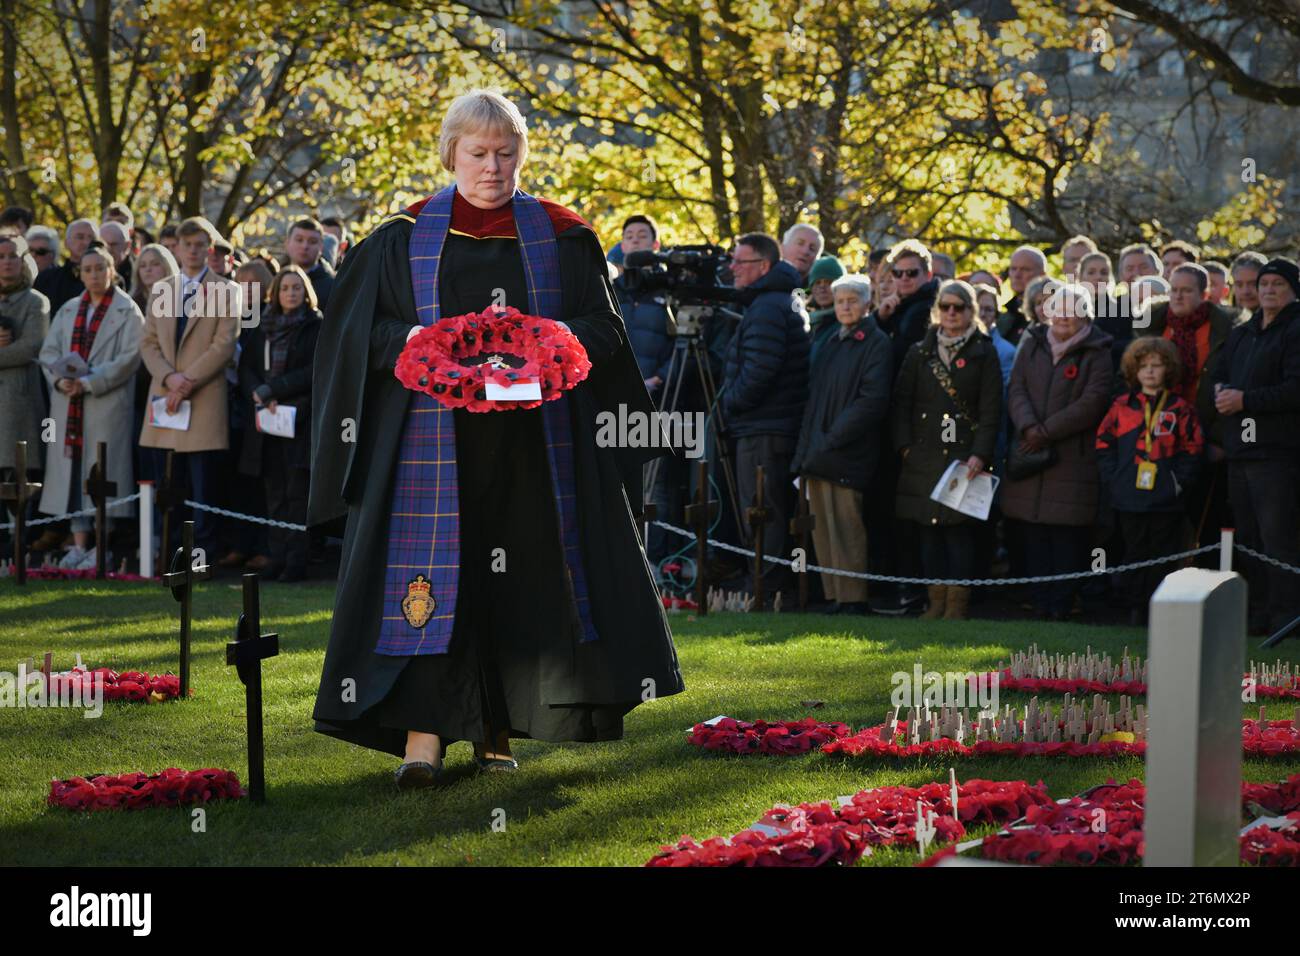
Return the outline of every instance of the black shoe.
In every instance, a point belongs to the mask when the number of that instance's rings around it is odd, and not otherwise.
[[[843,605],[836,601],[832,601],[820,606],[815,609],[816,612],[828,615],[837,615],[842,613]]]
[[[288,565],[276,579],[279,583],[292,583],[305,580],[306,576],[306,569],[299,565]]]
[[[840,605],[840,615],[865,615],[870,609],[867,602],[848,602]]]
[[[513,758],[505,758],[501,757],[487,758],[474,754],[474,760],[480,772],[509,772],[518,770],[518,762]]]
[[[402,764],[395,772],[395,780],[399,790],[408,790],[428,788],[434,786],[441,775],[443,768],[441,764],[436,767],[425,761],[413,761]]]
[[[899,603],[905,610],[913,607],[922,608],[928,600],[928,593],[926,588],[915,585],[900,586],[899,597]]]
[[[897,594],[883,594],[875,597],[870,597],[868,603],[869,608],[872,613],[889,616],[902,616],[908,613],[908,607],[899,601]]]

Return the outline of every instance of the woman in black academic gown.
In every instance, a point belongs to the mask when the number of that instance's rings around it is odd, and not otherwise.
[[[335,283],[316,351],[309,525],[347,515],[331,634],[314,713],[317,731],[402,757],[398,786],[425,786],[437,777],[449,742],[470,740],[482,769],[515,769],[508,740],[593,741],[622,738],[623,716],[640,703],[684,690],[671,635],[629,508],[640,506],[642,466],[663,448],[599,447],[595,439],[598,412],[653,412],[619,313],[599,241],[581,217],[542,199],[556,237],[561,291],[560,315],[587,351],[592,368],[587,379],[568,391],[579,536],[595,640],[584,640],[573,587],[567,582],[541,408],[475,413],[453,410],[460,511],[460,567],[452,635],[445,653],[378,654],[394,480],[406,416],[414,395],[394,377],[395,362],[419,324],[411,274],[410,237],[425,200],[385,221],[349,253]],[[444,120],[440,145],[442,163],[457,179],[438,275],[439,313],[445,317],[483,310],[494,303],[528,303],[528,286],[512,209],[528,138],[521,114],[497,93],[476,90],[455,100]]]

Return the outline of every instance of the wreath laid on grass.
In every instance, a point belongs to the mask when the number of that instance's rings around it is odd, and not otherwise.
[[[104,701],[149,702],[162,702],[179,698],[180,694],[179,676],[171,674],[151,675],[138,671],[116,672],[109,668],[87,669],[83,667],[74,667],[70,671],[52,674],[46,678],[46,692],[52,697],[66,695],[77,697],[83,694],[83,689],[86,685],[102,682]]]
[[[131,810],[205,803],[222,799],[238,799],[247,795],[233,771],[211,768],[188,771],[177,768],[168,768],[156,774],[132,773],[116,775],[98,774],[51,781],[47,804],[77,811]]]
[[[395,375],[407,389],[428,394],[445,407],[478,412],[533,408],[556,398],[586,378],[592,366],[585,349],[573,333],[558,322],[504,307],[440,319],[412,336],[403,349],[395,365]],[[540,385],[541,400],[492,400],[487,397],[486,384],[491,383],[504,387],[534,381]]]
[[[852,865],[874,846],[915,845],[918,813],[933,814],[934,839],[949,841],[965,836],[967,825],[1002,823],[1020,817],[1030,807],[1051,801],[1042,782],[1031,786],[1022,781],[998,782],[972,779],[958,787],[958,816],[952,814],[951,785],[934,783],[920,787],[890,786],[861,791],[834,804],[828,801],[775,806],[750,828],[729,838],[715,837],[699,843],[687,835],[672,846],[665,846],[644,865],[655,867],[798,866]]]
[[[928,866],[967,850],[976,850],[984,859],[1032,865],[1125,865],[1137,863],[1143,855],[1144,784],[1132,779],[1124,785],[1111,782],[1066,800],[1027,809],[1021,825],[1011,826],[970,845],[952,845],[928,857],[921,865]],[[1263,806],[1279,816],[1258,821],[1239,836],[1241,862],[1263,866],[1300,866],[1300,773],[1279,784],[1242,784],[1243,810],[1256,813]]]
[[[696,724],[691,731],[688,742],[707,750],[735,753],[758,753],[788,755],[807,753],[852,732],[847,723],[820,723],[812,718],[790,721],[759,721],[749,722],[724,716],[713,723],[704,722]]]
[[[971,780],[959,785],[934,783],[918,787],[890,786],[865,790],[838,800],[774,806],[748,829],[729,837],[715,837],[699,842],[687,834],[674,844],[664,846],[644,865],[654,867],[798,867],[852,865],[876,846],[916,847],[919,814],[930,820],[929,840],[952,844],[927,858],[919,865],[931,865],[960,852],[975,852],[987,859],[1039,865],[1127,865],[1141,859],[1144,785],[1135,779],[1123,784],[1112,781],[1067,799],[1053,800],[1042,782]],[[1300,866],[1300,773],[1280,783],[1242,783],[1243,815],[1276,814],[1273,819],[1262,819],[1240,836],[1241,861],[1255,865]],[[956,844],[972,826],[999,825],[1003,829],[965,844]],[[957,813],[952,811],[955,785]]]

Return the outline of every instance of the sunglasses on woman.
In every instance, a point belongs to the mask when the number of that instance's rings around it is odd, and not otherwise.
[[[896,278],[915,278],[921,274],[921,268],[913,267],[915,268],[905,269],[891,268],[892,275]]]
[[[964,312],[968,307],[965,303],[948,301],[949,302],[940,302],[937,307],[940,312],[958,312],[956,313]]]

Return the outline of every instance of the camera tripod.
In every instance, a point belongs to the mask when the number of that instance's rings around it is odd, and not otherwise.
[[[719,387],[714,377],[702,329],[704,321],[740,321],[739,313],[712,305],[682,305],[670,296],[666,302],[671,332],[674,337],[674,350],[656,402],[656,412],[672,414],[679,411],[683,387],[689,376],[692,363],[697,371],[706,409],[706,428],[711,425],[728,501],[734,514],[739,515],[739,499],[732,457],[726,439],[726,428],[719,400]],[[646,484],[648,493],[653,496],[664,459],[660,456],[651,462]]]

